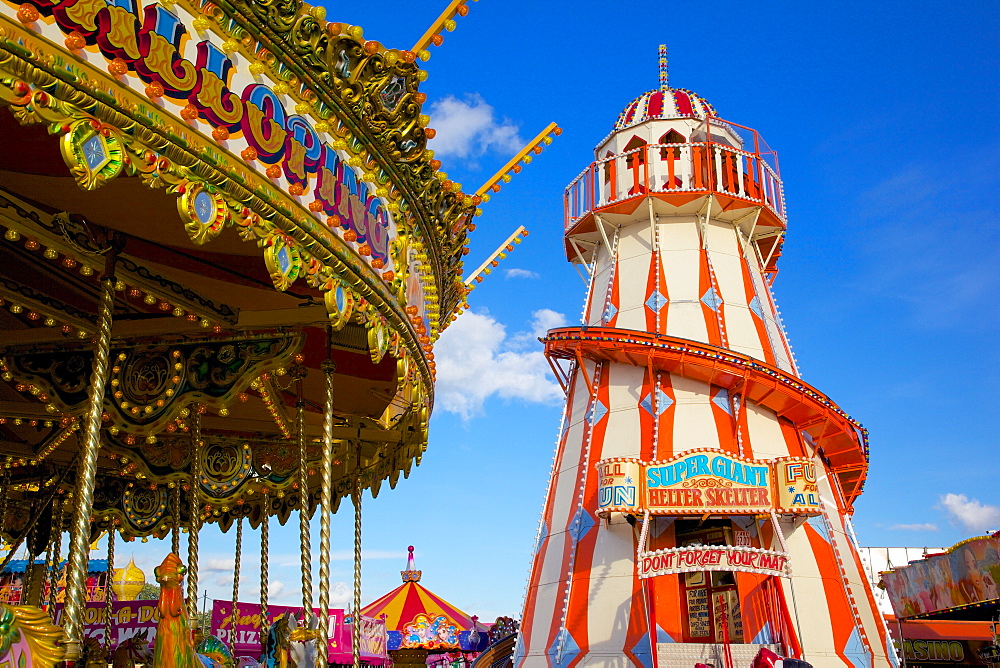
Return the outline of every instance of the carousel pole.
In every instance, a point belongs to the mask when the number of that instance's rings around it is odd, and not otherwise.
[[[114,309],[115,265],[118,248],[113,245],[106,260],[104,275],[101,280],[101,301],[98,316],[96,341],[87,402],[88,407],[80,450],[76,484],[75,504],[68,555],[65,617],[66,643],[65,660],[72,665],[82,656],[83,630],[82,620],[84,611],[86,578],[89,556],[90,523],[93,507],[98,455],[100,447],[100,428],[108,369],[113,313]]]
[[[190,507],[187,574],[188,578],[187,587],[187,603],[189,619],[194,620],[197,616],[198,572],[198,558],[200,523],[200,489],[201,473],[202,431],[201,405],[194,405],[192,414],[194,430],[191,459]]]
[[[330,513],[332,502],[333,444],[333,373],[336,365],[328,359],[322,366],[326,390],[324,413],[320,513],[320,564],[319,579],[320,634],[318,639],[317,668],[327,668],[329,648],[328,638],[329,628],[330,530]]]
[[[242,514],[237,520],[236,533],[235,557],[231,622],[231,628],[235,634],[239,615],[238,612],[238,599],[240,579],[242,552],[243,526],[244,518]]]
[[[11,472],[10,468],[5,468],[3,471],[2,483],[0,483],[0,531],[2,531],[6,525],[6,520],[8,508],[8,493],[10,489],[10,484]]]
[[[299,496],[299,520],[301,575],[303,610],[303,622],[313,607],[311,559],[311,543],[309,513],[309,487],[308,476],[307,443],[305,431],[305,403],[303,398],[302,377],[296,379],[297,392],[296,415],[297,442],[299,453],[299,469],[298,474]]]
[[[104,641],[105,651],[110,657],[112,644],[111,640],[113,599],[112,594],[112,580],[114,576],[115,536],[116,531],[114,523],[112,522],[108,532],[108,546],[107,558],[108,562],[105,586],[105,610]]]
[[[57,585],[57,579],[56,574],[59,569],[59,558],[61,549],[62,533],[65,505],[64,500],[59,499],[58,504],[54,498],[53,506],[51,536],[46,567],[45,583],[43,585],[43,592],[47,592],[45,596],[45,605],[51,605],[55,600],[55,589]]]
[[[171,552],[179,556],[180,548],[180,537],[181,519],[180,515],[181,505],[181,486],[179,482],[173,484],[171,491],[171,510],[172,516],[171,539]]]
[[[266,506],[261,521],[261,548],[260,571],[260,635],[262,651],[266,650],[266,643],[268,624],[267,614],[268,612],[268,595],[269,577],[268,573],[269,557],[269,517]]]
[[[354,480],[353,500],[355,513],[354,532],[354,573],[352,641],[353,668],[361,668],[360,652],[361,630],[361,562],[362,556],[361,547],[362,509],[361,460],[361,444],[360,439],[357,444],[357,474]]]

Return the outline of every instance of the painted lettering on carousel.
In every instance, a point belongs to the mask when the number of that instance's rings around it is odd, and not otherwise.
[[[277,165],[291,187],[291,193],[305,194],[311,186],[317,209],[313,213],[355,235],[353,244],[368,246],[374,268],[390,266],[389,244],[394,233],[390,214],[383,200],[347,165],[343,154],[331,144],[323,141],[312,122],[303,115],[288,112],[277,91],[261,82],[248,83],[238,95],[232,88],[236,68],[232,59],[216,44],[206,39],[191,45],[191,35],[182,18],[159,3],[143,6],[135,0],[34,0],[30,3],[52,18],[66,34],[78,33],[89,44],[94,44],[109,61],[119,61],[133,71],[139,79],[149,85],[162,87],[162,96],[183,107],[180,115],[189,121],[199,116],[221,133],[214,138],[242,136],[248,145],[248,155],[266,165]]]
[[[754,514],[771,512],[817,514],[822,511],[816,484],[816,464],[810,460],[794,458],[764,461],[747,460],[721,451],[693,451],[665,461],[645,462],[629,458],[619,458],[599,461],[598,512],[639,513],[648,510],[651,514],[670,515],[697,515],[707,513],[736,514]]]

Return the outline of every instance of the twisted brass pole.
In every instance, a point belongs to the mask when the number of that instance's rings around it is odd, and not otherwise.
[[[53,507],[50,550],[45,582],[43,588],[47,592],[46,603],[51,604],[55,599],[55,592],[58,582],[57,574],[59,570],[59,560],[61,547],[65,502],[60,498],[57,504],[54,498]]]
[[[231,629],[235,635],[238,618],[238,595],[239,591],[242,549],[243,527],[244,518],[241,514],[237,521],[236,534],[236,545],[232,604]]]
[[[354,490],[353,497],[355,513],[354,552],[354,597],[353,604],[354,608],[352,630],[352,647],[354,668],[361,668],[360,652],[361,636],[361,557],[362,502],[361,467],[361,444],[359,440],[357,444],[358,452],[358,471],[354,481]]]
[[[326,389],[324,412],[320,514],[320,561],[319,580],[320,635],[318,639],[317,668],[326,668],[328,661],[329,597],[330,563],[330,512],[332,503],[333,445],[333,378],[334,364],[328,360],[322,366]]]
[[[172,517],[171,540],[171,552],[179,556],[180,550],[180,529],[181,519],[180,515],[181,505],[181,485],[178,481],[173,487],[171,491],[171,511]]]
[[[112,643],[111,641],[113,600],[112,595],[112,582],[114,575],[115,539],[116,530],[112,522],[108,532],[108,552],[107,556],[108,564],[106,573],[105,592],[105,611],[104,640],[105,650],[110,657]]]
[[[87,403],[88,407],[80,452],[76,484],[76,504],[74,509],[67,568],[66,606],[64,612],[67,639],[65,657],[66,661],[76,661],[82,655],[83,633],[83,619],[86,579],[89,557],[90,521],[92,513],[98,454],[100,446],[100,427],[108,368],[112,320],[114,308],[114,257],[107,259],[107,269],[101,281],[102,295],[98,318],[98,327]]]
[[[260,626],[261,630],[260,635],[262,651],[266,648],[266,641],[268,625],[267,615],[268,607],[268,596],[269,578],[268,573],[269,553],[269,517],[266,504],[264,510],[261,522],[261,549],[260,572]]]
[[[5,530],[10,487],[11,469],[6,467],[3,472],[2,485],[0,485],[0,532]],[[2,544],[3,540],[0,540],[0,544]]]
[[[198,577],[198,544],[201,521],[200,495],[202,438],[200,405],[192,406],[194,434],[192,443],[190,485],[189,528],[188,532],[187,597],[188,617],[192,620],[196,619],[197,611]]]
[[[305,403],[302,397],[302,383],[301,379],[297,381],[298,399],[296,407],[296,417],[299,460],[298,480],[300,500],[299,505],[299,525],[302,597],[304,614],[312,610],[313,605],[311,560],[311,543],[309,514],[309,491],[307,449],[307,441],[305,431]]]

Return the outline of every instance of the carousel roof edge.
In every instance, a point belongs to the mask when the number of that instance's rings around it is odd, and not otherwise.
[[[192,17],[191,42],[199,38],[199,66],[205,58],[223,59],[217,67],[226,79],[215,82],[226,105],[240,97],[226,87],[231,72],[243,67],[255,78],[254,93],[267,88],[260,98],[280,96],[311,126],[305,136],[325,139],[349,160],[372,191],[387,201],[402,230],[415,233],[437,278],[443,328],[464,297],[461,280],[462,252],[481,198],[460,192],[460,185],[447,180],[426,144],[434,131],[426,127],[430,118],[420,113],[426,96],[417,90],[426,73],[416,66],[414,52],[387,48],[372,40],[364,40],[361,27],[325,22],[325,11],[297,2],[234,2],[204,3],[187,1],[147,5],[145,23],[151,15],[188,12]],[[21,26],[8,18],[10,28],[0,28],[8,52],[5,61],[16,55],[34,65],[47,64],[51,84],[64,83],[80,90],[81,74],[95,72],[71,56],[84,54],[91,61],[100,48],[101,38],[84,30],[84,16],[74,23],[44,0],[37,0],[16,10]],[[158,144],[182,144],[187,132],[151,132],[164,129],[162,98],[184,98],[185,90],[165,91],[154,79],[145,89],[156,106],[146,106],[159,121],[135,114],[144,106],[122,94],[132,76],[145,80],[140,65],[117,56],[107,65],[114,77],[98,70],[100,76],[115,82],[89,83],[90,107],[101,105],[128,115]],[[213,156],[227,158],[226,180],[240,171],[253,173],[254,165],[244,165],[223,146],[229,129],[239,132],[238,123],[209,113],[221,150],[187,151],[200,163]],[[47,21],[52,34],[54,20],[65,37],[65,48],[49,36],[44,53],[34,52],[19,33],[44,39],[38,24]],[[302,212],[279,205],[279,216],[300,222],[323,207],[298,197]],[[173,55],[175,68],[194,67],[193,45],[179,42]],[[123,9],[118,4],[101,1],[91,3],[96,17]],[[190,125],[206,116],[191,103],[179,113]],[[260,187],[245,187],[244,201],[260,201]],[[239,157],[251,164],[253,151],[244,150]],[[137,34],[141,38],[139,19],[132,16]],[[199,173],[205,167],[198,163],[190,168]],[[186,31],[179,21],[178,35]]]

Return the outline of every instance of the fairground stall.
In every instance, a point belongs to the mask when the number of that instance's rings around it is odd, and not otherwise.
[[[16,605],[26,601],[30,598],[39,598],[44,605],[64,600],[66,580],[65,561],[59,564],[50,564],[44,559],[36,559],[32,561],[25,559],[10,559],[0,573],[0,604]],[[87,574],[85,586],[85,600],[90,601],[103,601],[106,595],[105,590],[108,580],[108,561],[103,559],[90,559],[87,566]],[[40,594],[35,592],[36,588],[41,588]]]
[[[156,572],[164,596],[177,634],[199,599],[198,535],[205,522],[231,532],[237,565],[246,542],[261,552],[261,592],[267,592],[269,521],[299,516],[304,610],[313,608],[312,558],[318,557],[319,661],[325,660],[324,629],[329,628],[330,516],[346,498],[352,502],[356,528],[354,609],[360,608],[361,497],[408,474],[426,446],[435,370],[433,343],[464,303],[475,274],[462,280],[463,258],[478,206],[559,131],[551,125],[475,194],[447,178],[426,142],[433,136],[418,87],[427,74],[416,65],[469,8],[454,0],[411,50],[391,49],[365,37],[361,27],[326,21],[324,9],[292,0],[79,0],[0,2],[0,322],[0,535],[11,547],[52,565],[68,557],[65,609],[58,629],[34,608],[4,608],[0,614],[42,638],[67,637],[56,653],[0,644],[2,651],[41,663],[82,657],[89,541],[106,530],[111,564],[119,541],[156,536],[172,556]],[[309,525],[315,513],[320,523],[319,546],[310,545]],[[260,602],[262,624],[268,619],[266,593]],[[39,589],[21,602],[40,604]],[[181,532],[189,534],[182,565]]]
[[[882,573],[882,582],[892,607],[893,615],[887,616],[889,629],[902,657],[910,668],[925,666],[989,665],[1000,663],[1000,623],[996,623],[1000,610],[1000,532],[965,540],[942,552],[927,554],[922,558]]]

